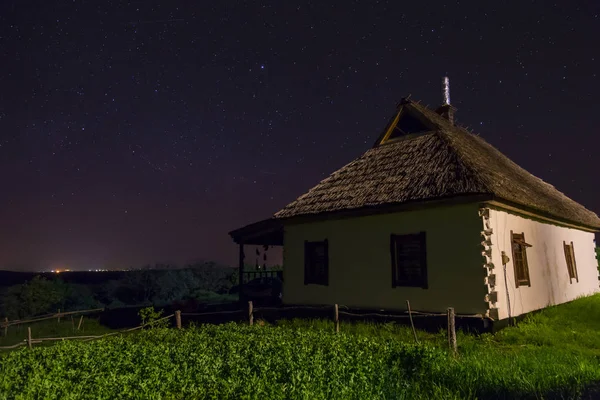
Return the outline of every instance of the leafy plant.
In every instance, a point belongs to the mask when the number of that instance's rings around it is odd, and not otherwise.
[[[164,310],[157,311],[152,307],[148,307],[141,309],[138,313],[142,321],[142,325],[148,324],[152,328],[165,328],[169,326],[169,319],[161,319],[163,314]]]

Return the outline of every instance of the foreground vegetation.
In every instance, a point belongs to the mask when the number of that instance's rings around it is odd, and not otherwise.
[[[0,359],[0,398],[99,399],[126,398],[201,399],[298,399],[537,398],[578,398],[589,393],[600,380],[600,294],[546,310],[494,335],[475,336],[458,333],[459,355],[455,358],[446,349],[445,335],[419,332],[420,344],[414,344],[410,330],[391,324],[342,324],[340,334],[335,334],[330,321],[290,321],[271,326],[258,324],[252,327],[238,324],[193,327],[179,331],[172,329],[154,329],[127,336],[119,336],[88,343],[62,342],[50,347],[15,350]]]

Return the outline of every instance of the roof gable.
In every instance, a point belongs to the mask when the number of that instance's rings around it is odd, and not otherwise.
[[[376,206],[390,205],[467,195],[487,194],[582,226],[600,228],[600,220],[597,215],[571,199],[550,185],[526,171],[481,138],[455,126],[439,114],[415,102],[404,100],[372,148],[355,160],[336,171],[307,192],[275,214],[275,218],[286,218],[304,215],[311,215]],[[393,137],[394,131],[404,116],[408,115],[431,130],[408,132],[402,129]]]
[[[428,119],[423,117],[420,113],[416,113],[414,108],[408,107],[408,102],[404,101],[397,107],[399,108],[375,143],[375,146],[382,145],[392,140],[405,137],[414,134],[419,134],[433,131],[437,128]]]

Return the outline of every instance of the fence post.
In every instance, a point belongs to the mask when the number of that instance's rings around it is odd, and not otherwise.
[[[181,312],[182,311],[178,310],[174,312],[176,313],[175,314],[176,324],[177,329],[181,329],[182,328],[181,317]]]
[[[248,301],[248,313],[249,325],[252,326],[253,324],[253,303],[252,301]]]
[[[72,331],[75,332],[75,328],[73,316],[72,314],[70,318],[71,319],[72,327]]]
[[[4,335],[5,337],[8,336],[8,324],[9,320],[8,317],[5,317],[4,322],[5,323],[4,330]]]
[[[449,346],[452,352],[455,353],[457,352],[457,346],[455,326],[455,317],[454,308],[451,307],[447,309],[448,329],[448,340]]]
[[[31,349],[32,347],[32,342],[31,327],[28,327],[28,336],[27,340],[28,344],[28,348]]]
[[[82,325],[83,321],[83,315],[81,315],[80,320],[78,324],[77,330],[79,331]]]
[[[58,309],[58,322],[60,325],[60,318],[61,316],[60,311],[62,310]]]
[[[334,306],[334,318],[335,332],[338,333],[339,333],[339,308],[337,302]]]
[[[417,335],[413,321],[412,316],[410,304],[409,300],[406,300],[409,317],[410,322],[412,329],[415,341],[418,345],[419,342],[417,336]]]

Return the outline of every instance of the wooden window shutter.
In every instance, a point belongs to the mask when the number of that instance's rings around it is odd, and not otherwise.
[[[421,286],[425,289],[428,289],[428,274],[427,263],[426,240],[426,233],[424,232],[420,232],[420,240],[422,244],[421,249],[421,260],[423,280],[423,285]]]
[[[578,282],[578,276],[574,251],[574,247],[573,242],[567,244],[563,241],[564,252],[568,270],[570,281],[572,284],[572,279],[576,279],[576,282]]]
[[[328,286],[329,282],[329,260],[328,243],[328,239],[324,239],[324,261],[323,268],[326,270],[321,273],[323,274],[322,281],[325,286]]]
[[[396,288],[397,276],[397,267],[396,258],[397,260],[396,246],[395,244],[397,235],[391,234],[390,237],[390,253],[391,257],[392,273],[392,288]]]
[[[511,244],[513,259],[514,274],[516,287],[525,286],[531,286],[526,249],[532,246],[525,241],[524,233],[518,234],[511,232]]]
[[[574,245],[572,241],[571,240],[570,252],[571,250],[572,264],[573,271],[577,284],[578,282],[578,273],[577,269],[575,253],[574,249]]]
[[[310,267],[311,263],[310,256],[310,246],[308,241],[304,241],[304,284],[307,285],[310,280],[310,273],[311,275]]]

